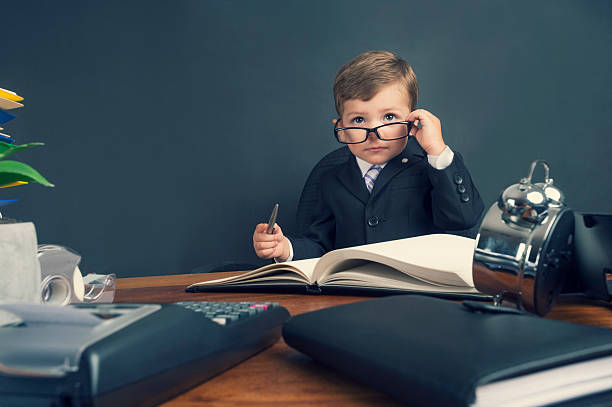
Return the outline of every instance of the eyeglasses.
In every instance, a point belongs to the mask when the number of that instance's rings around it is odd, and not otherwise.
[[[414,122],[402,121],[382,125],[374,128],[354,127],[337,127],[339,120],[335,123],[334,132],[337,141],[344,144],[356,144],[366,142],[369,135],[372,131],[380,140],[388,141],[395,140],[407,137]]]

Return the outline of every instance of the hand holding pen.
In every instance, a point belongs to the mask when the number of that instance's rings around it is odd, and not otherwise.
[[[290,251],[288,239],[283,235],[281,227],[276,223],[276,219],[278,212],[278,203],[274,207],[268,223],[261,223],[256,226],[253,236],[253,246],[257,256],[261,258],[268,259],[274,258],[280,261],[285,261],[289,256]]]

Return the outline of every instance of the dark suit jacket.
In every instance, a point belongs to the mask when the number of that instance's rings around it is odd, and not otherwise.
[[[452,163],[444,170],[436,170],[427,162],[427,155],[414,138],[410,138],[403,152],[389,161],[376,179],[372,192],[368,192],[355,158],[352,154],[346,162],[335,167],[322,176],[320,186],[320,196],[315,219],[303,236],[290,237],[294,252],[294,260],[323,256],[326,252],[336,249],[422,235],[470,228],[478,222],[484,206],[479,194],[460,155],[455,151]]]

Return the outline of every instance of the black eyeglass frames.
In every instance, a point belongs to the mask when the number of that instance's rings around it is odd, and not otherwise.
[[[414,122],[404,121],[394,122],[372,128],[356,127],[336,127],[341,120],[337,120],[334,126],[334,133],[337,141],[343,144],[356,144],[365,142],[372,131],[380,140],[388,141],[395,140],[407,137]]]

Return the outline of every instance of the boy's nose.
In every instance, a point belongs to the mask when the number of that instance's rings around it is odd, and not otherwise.
[[[367,136],[368,139],[370,136],[374,138],[374,140],[379,140],[378,136],[377,135],[375,130],[371,129],[370,129],[367,134],[368,138]]]

